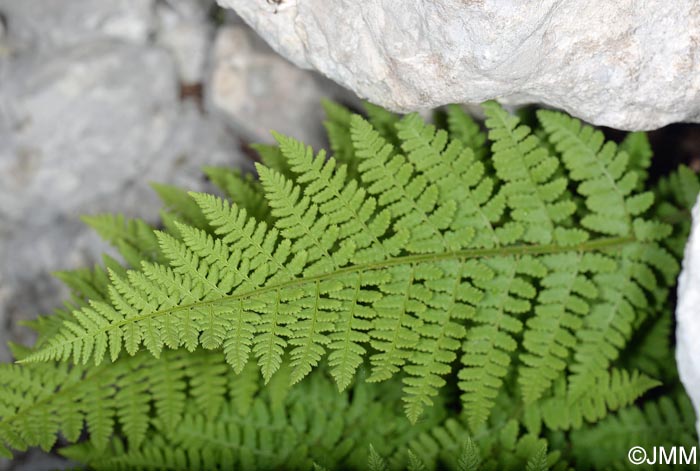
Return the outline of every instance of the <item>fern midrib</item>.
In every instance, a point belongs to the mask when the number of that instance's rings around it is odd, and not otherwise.
[[[90,336],[111,331],[115,328],[120,327],[149,318],[202,307],[223,304],[240,299],[244,299],[309,283],[330,279],[350,273],[375,270],[403,264],[414,264],[428,262],[438,262],[443,260],[481,258],[500,256],[515,256],[552,254],[575,251],[584,252],[605,250],[623,246],[637,241],[633,235],[620,237],[606,237],[594,239],[574,246],[562,246],[554,244],[521,244],[496,248],[467,249],[434,254],[413,254],[380,261],[343,267],[332,272],[301,278],[296,278],[275,284],[261,287],[255,290],[225,296],[219,299],[205,300],[123,319],[88,334]],[[78,336],[60,344],[72,343],[81,340],[87,336]],[[27,363],[32,361],[31,356],[17,362]],[[51,350],[52,346],[48,346],[46,350]]]

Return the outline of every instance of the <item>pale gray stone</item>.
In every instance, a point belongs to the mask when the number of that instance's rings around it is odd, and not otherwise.
[[[135,42],[146,42],[153,31],[153,16],[155,0],[70,0],[66,1],[54,0],[0,0],[0,12],[6,19],[6,28],[12,38],[12,43],[14,51],[42,50],[74,44],[85,41],[109,38]]]
[[[222,6],[234,8],[273,48],[300,67],[315,69],[373,102],[398,111],[430,108],[448,103],[481,102],[494,97],[511,104],[537,102],[561,108],[592,123],[624,129],[653,129],[677,121],[700,121],[700,2],[694,0],[605,1],[551,0],[528,2],[509,0],[365,0],[218,0]]]
[[[346,102],[358,102],[347,91],[315,73],[299,69],[276,54],[249,28],[241,24],[233,24],[219,29],[214,45],[209,78],[206,86],[208,107],[228,120],[236,129],[240,129],[250,142],[272,142],[271,129],[286,134],[319,148],[325,144],[323,128],[320,124],[324,118],[321,98],[339,99]]]
[[[214,5],[214,0],[161,0],[156,5],[157,30],[156,35],[157,42],[171,52],[175,61],[180,81],[186,84],[194,84],[202,82],[207,57],[211,44],[213,32],[213,26],[208,17],[208,13]]]
[[[700,434],[700,343],[697,339],[700,339],[700,198],[692,211],[693,224],[690,236],[685,249],[682,271],[678,280],[676,318],[676,359],[680,378],[695,408],[697,417],[696,428]]]

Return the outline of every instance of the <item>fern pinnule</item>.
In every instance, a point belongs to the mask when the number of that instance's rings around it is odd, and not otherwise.
[[[449,105],[446,110],[448,128],[451,138],[458,140],[466,147],[472,149],[479,161],[486,155],[486,135],[481,129],[478,123],[459,105]]]
[[[566,178],[555,175],[560,162],[554,157],[549,155],[544,147],[540,146],[537,138],[527,126],[520,124],[517,118],[510,115],[492,101],[483,105],[487,118],[486,124],[489,129],[489,137],[494,143],[492,147],[493,154],[492,158],[497,175],[505,182],[504,189],[513,220],[521,223],[524,230],[523,240],[533,243],[548,243],[568,233],[562,227],[558,232],[554,229],[575,211],[575,202],[563,198],[567,183]]]
[[[452,140],[447,146],[447,134],[443,131],[436,131],[433,126],[426,125],[418,115],[412,114],[402,119],[397,125],[399,136],[402,140],[402,148],[413,165],[431,181],[435,181],[439,191],[439,203],[445,205],[458,200],[458,206],[450,227],[451,231],[446,236],[450,241],[449,245],[455,249],[466,247],[491,247],[500,245],[499,234],[503,229],[496,226],[504,212],[505,202],[504,193],[494,194],[494,180],[485,174],[484,164],[476,158],[472,150],[461,146],[458,140]]]
[[[203,170],[207,176],[227,197],[239,207],[246,210],[249,215],[259,221],[264,221],[270,219],[270,209],[265,198],[259,181],[255,180],[251,174],[243,174],[240,170],[223,167],[204,167]]]
[[[442,205],[437,203],[438,189],[422,175],[414,175],[414,166],[403,156],[395,153],[393,147],[388,143],[362,118],[356,115],[351,121],[351,133],[357,156],[360,160],[359,169],[363,183],[367,186],[368,194],[377,195],[379,207],[388,209],[395,220],[394,225],[395,232],[402,235],[404,248],[412,252],[435,252],[446,248],[447,244],[441,230],[447,228],[456,207],[453,201]]]

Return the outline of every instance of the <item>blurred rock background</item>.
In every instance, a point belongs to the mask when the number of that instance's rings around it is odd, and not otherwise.
[[[81,214],[117,212],[155,222],[160,204],[148,184],[152,181],[175,184],[198,191],[208,187],[199,169],[205,165],[251,165],[246,146],[251,142],[270,141],[269,130],[274,129],[318,146],[323,146],[321,97],[351,101],[350,94],[317,74],[299,70],[271,51],[233,12],[217,9],[213,0],[0,0],[0,361],[11,361],[5,342],[32,340],[17,321],[52,311],[67,293],[50,272],[93,264],[108,247],[78,220]],[[0,460],[0,470],[38,470],[62,468],[67,464],[50,455],[34,452],[10,462]]]

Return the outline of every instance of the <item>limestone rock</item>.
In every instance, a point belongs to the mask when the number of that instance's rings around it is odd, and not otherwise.
[[[693,224],[690,237],[686,245],[682,271],[678,281],[676,317],[676,358],[680,377],[699,417],[700,417],[700,343],[697,339],[700,339],[700,198],[696,203],[692,213]],[[700,433],[700,420],[697,421],[696,428]]]
[[[136,42],[146,42],[153,28],[153,15],[155,0],[72,0],[64,2],[48,2],[44,0],[0,0],[0,11],[6,22],[5,28],[11,33],[15,49],[24,50],[39,50],[75,44],[82,41],[107,38]]]
[[[324,114],[319,102],[325,97],[351,102],[354,98],[345,90],[315,73],[299,69],[276,54],[253,32],[243,24],[233,24],[219,29],[215,42],[209,79],[206,87],[208,107],[222,116],[236,129],[240,129],[250,142],[271,142],[271,129],[286,134],[317,147],[324,143],[324,133],[321,124]]]
[[[700,3],[696,0],[603,1],[555,0],[524,2],[509,0],[419,0],[392,1],[376,0],[218,0],[221,5],[233,8],[281,54],[302,68],[313,68],[373,102],[401,112],[454,102],[480,102],[494,97],[511,104],[537,102],[561,108],[591,123],[625,129],[651,129],[676,121],[700,121]]]
[[[213,0],[164,0],[156,4],[156,41],[172,53],[175,61],[180,81],[185,84],[194,84],[202,82],[204,75],[205,64],[213,33],[213,28],[207,15],[208,11],[214,4]]]

